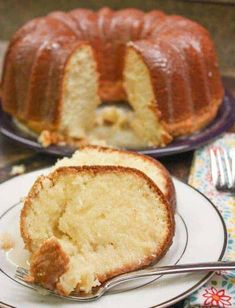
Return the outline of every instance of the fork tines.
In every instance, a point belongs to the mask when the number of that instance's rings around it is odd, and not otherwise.
[[[229,157],[229,154],[227,150],[223,148],[215,147],[210,149],[211,172],[212,177],[212,181],[217,190],[232,192],[235,191],[235,182],[232,165],[233,165],[232,158]]]
[[[17,278],[22,279],[24,280],[29,274],[28,270],[24,268],[21,267],[17,267],[15,275]]]

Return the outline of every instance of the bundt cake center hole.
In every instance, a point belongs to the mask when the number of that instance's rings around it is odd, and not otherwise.
[[[121,101],[116,103],[110,102],[102,102],[98,107],[96,111],[96,124],[99,126],[120,126],[121,128],[125,128],[130,127],[130,123],[132,116],[133,118],[134,111],[130,104],[126,101]]]
[[[98,105],[95,111],[95,118],[94,125],[91,130],[88,131],[88,142],[97,142],[95,141],[103,142],[107,145],[132,147],[133,148],[138,148],[145,144],[145,140],[140,138],[134,129],[136,118],[138,118],[138,113],[135,107],[127,101],[123,101],[113,102],[104,101]]]
[[[105,101],[101,101],[103,102],[99,105],[98,109],[101,108],[109,107],[112,106],[110,107],[120,108],[126,110],[134,111],[134,110],[130,104],[129,105],[128,101],[121,101],[115,102]]]

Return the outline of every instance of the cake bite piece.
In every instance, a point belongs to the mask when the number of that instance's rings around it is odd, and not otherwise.
[[[21,232],[26,248],[31,252],[30,267],[31,280],[47,288],[52,289],[61,294],[68,295],[74,290],[89,293],[92,289],[108,279],[117,275],[144,267],[159,259],[164,255],[171,245],[174,233],[174,217],[172,208],[155,183],[141,171],[131,168],[116,166],[84,166],[80,167],[60,167],[48,175],[39,177],[31,189],[25,201],[21,214]]]

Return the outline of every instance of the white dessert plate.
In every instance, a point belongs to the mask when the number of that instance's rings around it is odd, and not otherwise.
[[[177,196],[176,231],[173,244],[163,259],[154,266],[161,265],[180,264],[221,260],[225,251],[227,239],[226,227],[220,214],[214,205],[203,195],[191,187],[174,178]],[[24,249],[22,240],[19,233],[19,216],[22,205],[20,199],[26,195],[36,177],[41,174],[47,172],[47,168],[14,178],[0,185],[0,234],[9,233],[15,243],[14,248],[7,252],[0,250],[0,306],[3,304],[18,308],[25,307],[29,308],[40,307],[77,307],[78,303],[61,299],[55,296],[38,294],[38,293],[20,284],[14,277],[15,270],[17,265],[27,266],[27,253]],[[83,308],[103,308],[110,307],[114,308],[127,307],[143,308],[150,307],[168,307],[174,303],[184,298],[204,284],[214,273],[196,273],[153,277],[134,281],[123,284],[97,301],[78,304]]]

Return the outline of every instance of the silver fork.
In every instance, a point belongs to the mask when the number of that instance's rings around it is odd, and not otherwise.
[[[81,294],[74,292],[68,296],[62,296],[51,290],[45,289],[35,284],[27,282],[26,280],[29,273],[26,269],[21,267],[17,267],[15,276],[20,282],[22,284],[41,293],[43,291],[44,294],[49,293],[57,296],[63,298],[76,301],[91,301],[99,299],[103,295],[109,290],[114,287],[124,282],[146,277],[158,275],[173,274],[179,274],[191,272],[207,271],[230,270],[235,270],[235,261],[229,262],[217,261],[219,262],[212,262],[191,264],[181,265],[174,265],[158,267],[155,266],[144,269],[137,271],[124,274],[115,277],[107,281],[98,287],[93,290],[92,294]]]
[[[212,181],[217,190],[221,191],[230,192],[235,192],[235,154],[234,149],[230,150],[229,152],[223,148],[211,148],[210,151],[211,172],[212,176]]]

